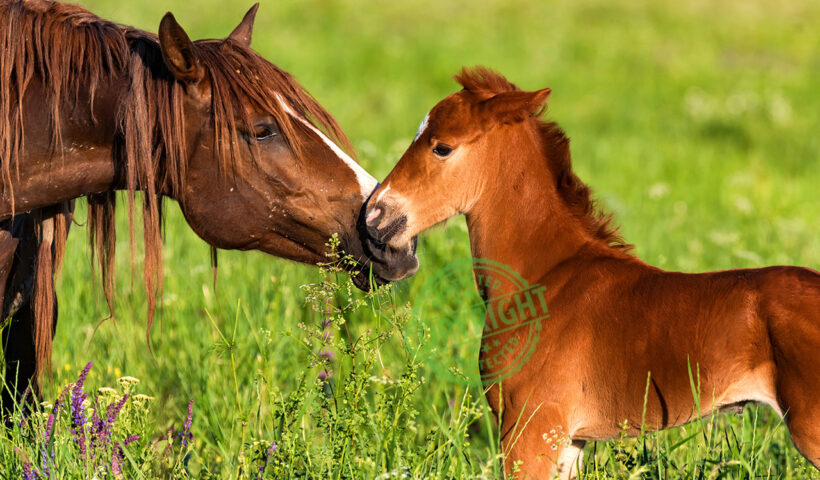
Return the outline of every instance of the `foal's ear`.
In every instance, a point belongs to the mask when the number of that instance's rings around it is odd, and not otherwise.
[[[478,106],[479,110],[486,120],[502,123],[514,123],[522,121],[538,111],[543,107],[551,92],[551,89],[547,88],[533,92],[519,91],[503,92],[479,103]]]
[[[159,28],[159,41],[162,54],[165,64],[178,80],[188,83],[195,83],[203,78],[203,70],[196,55],[193,44],[186,33],[169,11],[162,19]]]
[[[240,23],[227,38],[233,40],[242,45],[249,48],[251,41],[254,22],[259,3],[255,3],[248,11]]]

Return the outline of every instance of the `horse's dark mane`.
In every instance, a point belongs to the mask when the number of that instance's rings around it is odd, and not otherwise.
[[[103,20],[81,7],[44,0],[0,0],[0,170],[0,189],[8,192],[14,211],[14,187],[19,178],[20,157],[25,139],[23,98],[34,77],[40,77],[47,91],[53,146],[61,147],[61,109],[85,93],[92,104],[101,87],[118,78],[130,82],[116,117],[117,133],[113,152],[124,175],[128,200],[133,256],[135,192],[142,191],[145,255],[145,281],[149,307],[149,327],[153,315],[156,292],[162,290],[161,233],[161,206],[163,194],[177,195],[184,187],[187,154],[184,134],[183,85],[173,77],[163,61],[156,35]],[[287,114],[277,99],[277,93],[294,110],[317,124],[350,151],[350,144],[333,118],[286,73],[233,39],[194,41],[196,55],[210,81],[215,139],[214,151],[219,160],[219,171],[225,176],[250,174],[247,167],[233,161],[239,148],[235,139],[239,132],[252,131],[251,121],[242,105],[250,105],[273,116],[298,157],[303,151],[303,136],[296,133],[296,121]],[[100,266],[106,300],[113,309],[113,260],[115,231],[114,212],[116,195],[112,192],[88,195],[90,240]],[[63,238],[54,240],[59,259],[65,246]],[[45,301],[44,292],[35,292],[38,299]],[[51,332],[51,327],[38,330]]]
[[[600,210],[593,199],[591,189],[573,172],[568,138],[558,124],[540,119],[543,109],[534,115],[549,167],[555,178],[555,187],[561,199],[575,217],[580,219],[587,230],[595,238],[611,247],[625,252],[631,249],[632,245],[626,243],[619,234],[617,226],[612,226],[612,215]],[[521,90],[500,74],[484,67],[477,67],[472,69],[465,68],[455,78],[465,89],[482,97],[488,98],[503,92],[516,91]]]

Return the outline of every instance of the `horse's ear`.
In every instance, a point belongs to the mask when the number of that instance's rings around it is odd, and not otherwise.
[[[195,83],[203,78],[203,70],[196,55],[193,44],[187,34],[177,22],[169,11],[162,19],[159,28],[159,41],[163,58],[167,67],[178,80],[188,83]]]
[[[531,92],[523,91],[513,91],[500,93],[478,104],[479,111],[486,121],[504,123],[513,123],[522,121],[542,109],[551,92],[549,88]]]
[[[232,32],[228,37],[229,38],[249,48],[251,41],[254,22],[259,3],[255,3],[248,11],[240,23]]]

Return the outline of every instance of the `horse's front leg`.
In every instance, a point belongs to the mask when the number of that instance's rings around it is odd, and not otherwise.
[[[0,277],[5,276],[2,293],[2,319],[11,318],[2,331],[3,352],[6,365],[2,393],[2,407],[5,414],[13,410],[16,403],[24,400],[30,401],[39,397],[38,376],[45,363],[50,360],[52,339],[57,319],[57,300],[54,288],[54,268],[65,242],[74,205],[74,201],[29,213],[17,215],[5,225],[0,236]],[[28,389],[30,396],[25,395]]]
[[[0,230],[0,308],[4,303],[6,285],[11,273],[14,263],[15,253],[19,242],[18,239],[14,238],[8,229]],[[11,401],[11,395],[7,395],[6,388],[2,388],[2,401],[4,406]],[[5,341],[5,331],[11,327],[3,323],[3,337]],[[8,343],[4,341],[4,351],[6,350],[5,347]]]
[[[3,330],[2,339],[4,348],[5,364],[5,383],[2,394],[3,410],[7,414],[13,411],[18,403],[31,401],[38,392],[36,378],[36,354],[34,342],[34,314],[29,301],[16,310]],[[27,391],[32,386],[31,390]]]
[[[11,235],[11,232],[7,230],[0,230],[0,306],[2,306],[4,300],[6,284],[11,272],[14,262],[14,254],[17,248],[19,241]]]
[[[13,237],[14,245],[8,264],[9,270],[5,273],[6,277],[3,290],[2,316],[5,322],[2,332],[2,337],[5,368],[2,395],[2,405],[5,415],[13,411],[16,403],[20,402],[36,371],[36,356],[34,341],[34,316],[30,303],[35,281],[37,250],[35,230],[36,223],[33,214],[25,213],[16,216],[8,222],[4,233]]]

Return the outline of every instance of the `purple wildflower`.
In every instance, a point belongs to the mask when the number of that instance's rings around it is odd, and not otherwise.
[[[29,462],[25,462],[23,467],[25,480],[36,480],[38,479],[38,475],[32,469],[32,464]]]
[[[183,426],[183,430],[178,434],[182,445],[187,446],[189,440],[193,437],[190,431],[192,426],[193,411],[193,407],[194,399],[192,398],[189,403],[188,408],[187,414],[186,421]]]
[[[111,459],[111,468],[112,474],[116,479],[120,479],[124,478],[122,471],[122,464],[124,463],[124,459],[122,457],[121,449],[118,442],[115,442],[113,451]]]
[[[127,401],[129,397],[129,394],[125,394],[119,401],[108,406],[106,418],[105,421],[101,420],[99,428],[95,428],[95,432],[98,444],[104,444],[108,440],[117,417]]]
[[[47,460],[53,465],[55,456],[55,452],[52,450],[50,455],[47,456],[44,452],[41,460],[41,470],[43,478],[47,479],[50,478],[50,471],[48,467]]]
[[[55,413],[52,412],[49,416],[47,420],[46,427],[43,433],[44,443],[49,443],[51,439],[53,432],[54,423],[55,419]]]
[[[331,376],[332,374],[333,373],[326,370],[323,370],[318,373],[318,378],[323,381],[327,381]]]
[[[64,399],[65,395],[69,388],[64,388],[66,389],[61,390],[56,400],[52,409],[52,415],[56,417],[60,412],[64,404]]]
[[[335,353],[331,351],[327,350],[320,352],[319,356],[328,360],[332,360],[335,359]]]
[[[53,464],[54,452],[50,444],[52,435],[54,430],[55,413],[56,407],[49,416],[43,433],[43,436],[41,452],[41,462],[40,464],[41,470],[45,478],[49,478],[49,473],[48,464],[49,458]]]
[[[72,416],[72,425],[71,430],[83,456],[86,452],[85,441],[84,425],[86,421],[85,410],[83,403],[86,399],[87,395],[83,390],[83,386],[87,376],[94,362],[89,362],[81,372],[71,391],[71,400],[70,405]]]
[[[123,407],[129,398],[129,394],[125,394],[118,402],[110,404],[108,407],[105,419],[98,416],[99,406],[93,413],[91,421],[91,430],[92,434],[91,439],[92,446],[96,446],[105,445],[108,441],[117,417]]]
[[[124,440],[123,443],[124,446],[127,446],[135,441],[139,440],[140,436],[138,435],[131,435]]]
[[[261,480],[263,477],[270,458],[277,449],[278,448],[276,443],[272,442],[270,446],[267,450],[265,454],[264,460],[262,465],[258,467],[259,471],[258,475],[257,480]]]
[[[98,414],[99,408],[99,404],[98,402],[95,409],[94,409],[90,420],[92,437],[91,435],[91,443],[92,447],[94,447],[102,443],[99,441],[105,426],[105,424],[101,417]]]
[[[125,394],[116,404],[109,405],[107,413],[107,418],[106,422],[110,427],[114,423],[117,417],[127,401],[129,397],[129,394]]]

